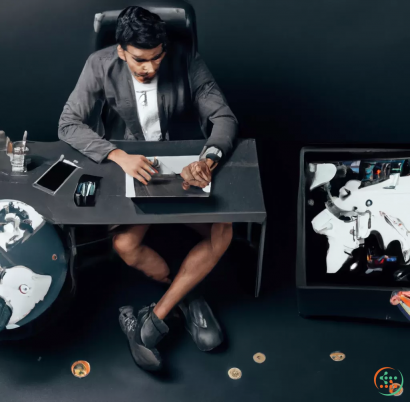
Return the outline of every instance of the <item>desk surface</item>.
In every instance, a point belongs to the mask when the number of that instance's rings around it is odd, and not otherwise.
[[[53,142],[28,142],[30,153],[36,161],[43,160],[42,164],[24,176],[12,176],[9,158],[4,152],[0,152],[0,193],[2,199],[13,199],[22,201],[30,205],[52,223],[70,225],[183,223],[216,222],[262,222],[267,218],[263,199],[256,148],[254,140],[240,140],[233,154],[214,174],[212,194],[210,198],[204,199],[129,199],[125,197],[125,174],[119,166],[109,161],[98,165],[62,141]],[[149,142],[114,141],[115,145],[129,153],[142,154],[149,156],[169,156],[201,154],[205,141],[199,141]],[[77,170],[54,196],[45,193],[31,186],[62,154],[70,161],[76,160],[81,168]],[[77,207],[74,201],[74,192],[80,178],[84,173],[102,177],[95,207]]]

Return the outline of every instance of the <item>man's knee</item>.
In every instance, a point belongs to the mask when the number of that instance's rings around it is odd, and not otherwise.
[[[121,255],[126,254],[137,251],[140,246],[140,244],[136,243],[134,237],[127,233],[120,233],[122,234],[118,234],[113,237],[113,247],[116,252]]]
[[[214,223],[212,229],[212,235],[211,239],[212,243],[212,247],[216,256],[219,258],[224,254],[228,248],[232,240],[233,232],[232,223]]]
[[[148,227],[144,225],[137,225],[133,226],[126,231],[125,232],[114,235],[112,242],[113,242],[113,247],[116,252],[121,255],[131,253],[137,253],[140,247]]]

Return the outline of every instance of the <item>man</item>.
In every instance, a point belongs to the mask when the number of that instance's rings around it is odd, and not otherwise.
[[[146,140],[154,141],[192,139],[209,137],[199,160],[184,168],[181,174],[184,180],[184,189],[194,186],[205,188],[211,180],[213,168],[232,150],[237,130],[237,120],[228,106],[225,99],[199,54],[192,55],[181,43],[167,43],[165,24],[158,16],[140,7],[127,7],[118,17],[116,33],[117,45],[96,52],[89,57],[77,84],[65,106],[59,122],[59,137],[96,162],[113,161],[127,173],[147,186],[156,171],[150,161],[144,155],[130,155],[114,146],[108,139]],[[129,341],[133,357],[139,366],[147,370],[158,370],[161,366],[161,358],[155,346],[168,332],[168,327],[164,320],[177,304],[184,313],[187,328],[199,348],[205,351],[211,350],[222,342],[222,333],[219,325],[203,298],[186,297],[205,277],[212,270],[229,246],[232,236],[232,225],[228,223],[188,225],[204,238],[188,254],[175,278],[171,278],[167,263],[157,252],[142,243],[149,225],[136,225],[119,228],[113,239],[113,247],[125,263],[157,281],[170,285],[168,290],[158,303],[142,309],[135,315],[131,306],[120,308],[120,324]],[[201,130],[198,138],[198,118]]]

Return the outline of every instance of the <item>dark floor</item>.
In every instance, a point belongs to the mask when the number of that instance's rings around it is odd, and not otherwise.
[[[51,401],[94,401],[98,402],[153,401],[181,402],[188,401],[307,401],[325,399],[331,401],[375,400],[380,397],[373,383],[374,372],[385,366],[398,367],[408,379],[407,355],[403,353],[409,338],[409,328],[381,323],[362,323],[341,321],[307,320],[298,316],[296,295],[291,274],[274,281],[279,267],[270,259],[266,262],[264,287],[260,299],[252,297],[253,271],[246,271],[244,256],[235,259],[230,253],[226,256],[218,270],[213,273],[206,284],[207,299],[223,324],[227,338],[226,347],[211,353],[200,352],[186,332],[176,326],[162,343],[161,349],[168,366],[167,372],[159,377],[142,371],[134,364],[128,349],[126,340],[117,323],[118,307],[127,304],[142,306],[158,299],[161,295],[162,289],[121,264],[95,268],[80,273],[77,300],[71,311],[54,329],[31,340],[2,343],[0,347],[0,402]],[[91,363],[91,373],[86,379],[76,379],[70,372],[71,363],[81,359]],[[240,368],[244,376],[239,380],[231,380],[226,373],[232,367]],[[336,363],[328,355],[335,350],[343,351],[347,357],[345,361]],[[256,365],[251,356],[260,351],[268,357],[265,363]],[[293,272],[293,266],[283,265],[283,272]]]
[[[282,401],[364,401],[382,399],[373,383],[373,376],[378,369],[387,366],[400,369],[406,379],[410,378],[406,351],[410,328],[382,322],[358,322],[302,319],[298,314],[294,277],[295,263],[297,182],[298,164],[287,164],[284,181],[289,183],[286,197],[278,197],[274,186],[264,186],[266,205],[270,205],[262,293],[259,299],[253,298],[254,280],[254,260],[245,253],[240,243],[235,244],[217,269],[213,271],[204,287],[207,299],[224,327],[227,339],[225,347],[211,353],[203,353],[198,350],[188,334],[182,329],[175,327],[161,345],[163,355],[168,364],[168,373],[160,377],[143,372],[134,364],[128,349],[127,342],[118,325],[118,307],[130,303],[138,307],[159,299],[163,291],[160,287],[119,263],[98,267],[80,272],[76,301],[70,312],[52,329],[30,340],[0,343],[0,402],[23,402],[88,401],[92,402],[165,401],[169,402]],[[73,377],[70,371],[71,364],[77,360],[88,360],[91,365],[91,375],[81,380]],[[241,368],[243,375],[242,379],[234,381],[229,378],[226,372],[233,367]],[[344,352],[347,356],[345,361],[335,363],[328,355],[337,350]],[[251,356],[260,351],[268,357],[265,363],[256,365]],[[265,183],[270,183],[269,164],[261,164],[261,173]],[[287,149],[286,157],[296,162],[300,146]],[[169,241],[173,236],[163,239],[154,237],[154,242],[170,246]],[[276,149],[277,156],[281,156],[281,149]]]

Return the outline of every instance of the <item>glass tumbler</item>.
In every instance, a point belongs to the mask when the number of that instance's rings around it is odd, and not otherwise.
[[[16,172],[23,173],[27,172],[27,157],[29,150],[26,145],[24,149],[23,148],[23,141],[15,141],[17,142],[13,142],[13,152],[11,160],[12,170],[12,172]]]

